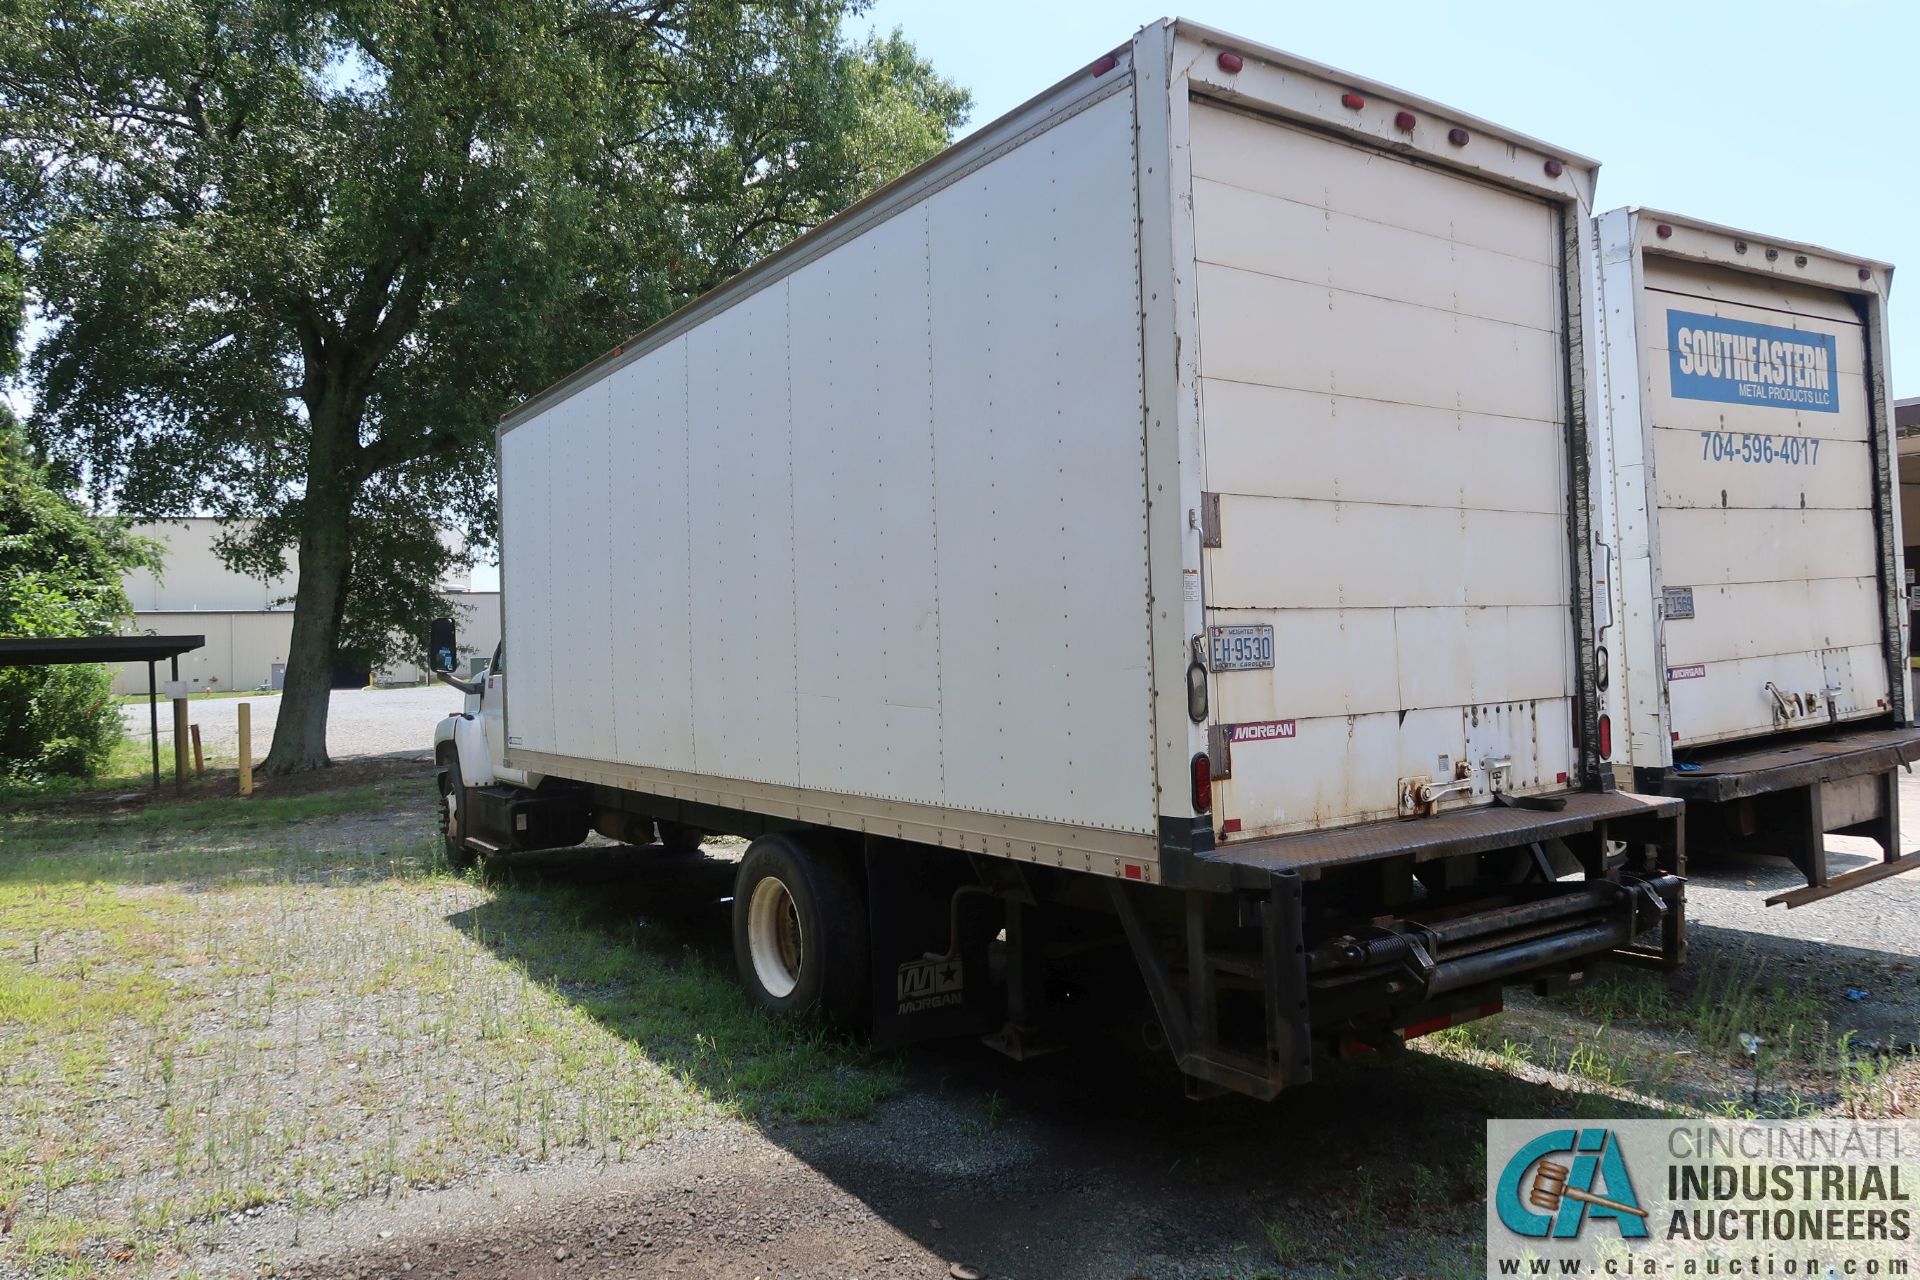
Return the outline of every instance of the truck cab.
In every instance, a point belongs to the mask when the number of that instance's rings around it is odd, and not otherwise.
[[[447,863],[461,870],[473,866],[483,855],[577,845],[595,831],[612,839],[644,845],[657,844],[676,853],[698,850],[701,833],[683,824],[625,811],[616,805],[595,804],[592,787],[513,766],[506,762],[508,656],[503,639],[484,668],[466,681],[440,670],[436,676],[464,693],[463,709],[438,721],[433,735],[442,828]]]

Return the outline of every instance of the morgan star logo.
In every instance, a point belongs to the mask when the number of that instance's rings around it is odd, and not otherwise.
[[[1495,1205],[1500,1222],[1517,1235],[1537,1238],[1572,1239],[1578,1237],[1588,1217],[1612,1222],[1623,1239],[1647,1238],[1646,1211],[1641,1208],[1614,1133],[1607,1128],[1552,1130],[1521,1147],[1505,1165],[1495,1190]]]

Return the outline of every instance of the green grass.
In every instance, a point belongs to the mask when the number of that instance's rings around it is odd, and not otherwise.
[[[150,745],[146,738],[124,737],[115,745],[103,769],[93,777],[52,776],[40,779],[22,780],[0,776],[0,813],[38,801],[101,792],[134,790],[146,787],[151,781]],[[163,769],[171,769],[171,745],[163,745],[162,757]]]
[[[604,858],[488,879],[452,875],[441,860],[427,775],[316,790],[160,802],[136,808],[50,803],[0,814],[0,1091],[19,1104],[0,1109],[0,1220],[18,1218],[3,1257],[33,1275],[93,1274],[121,1256],[132,1274],[169,1272],[227,1213],[266,1203],[317,1212],[353,1199],[390,1198],[457,1180],[503,1159],[620,1161],[669,1133],[727,1116],[819,1121],[862,1114],[898,1086],[898,1070],[815,1026],[773,1023],[750,1006],[730,970],[719,889],[670,873],[610,868]]]

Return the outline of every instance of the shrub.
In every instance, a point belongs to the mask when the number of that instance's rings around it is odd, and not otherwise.
[[[42,638],[114,634],[130,610],[120,580],[127,568],[158,565],[156,545],[128,534],[124,522],[93,516],[65,493],[31,455],[13,422],[0,416],[0,636]],[[22,781],[49,775],[91,775],[101,768],[121,734],[120,713],[110,694],[110,679],[105,666],[94,665],[0,668],[0,776]]]

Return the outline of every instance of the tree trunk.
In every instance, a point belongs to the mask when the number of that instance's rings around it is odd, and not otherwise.
[[[284,683],[271,749],[259,772],[279,776],[328,766],[326,735],[333,670],[353,560],[349,526],[357,485],[338,446],[341,439],[352,440],[358,428],[343,430],[345,413],[336,408],[333,412],[314,415],[308,486],[302,505],[294,616]]]

